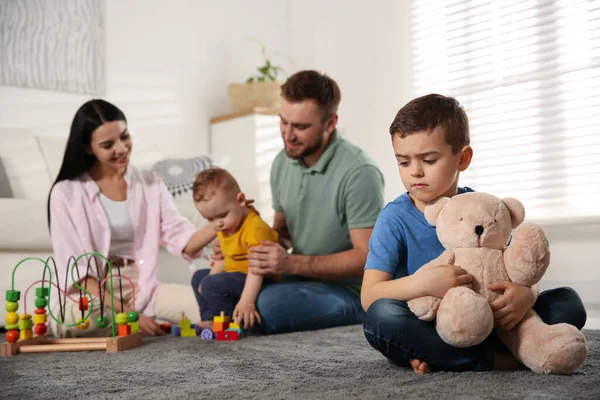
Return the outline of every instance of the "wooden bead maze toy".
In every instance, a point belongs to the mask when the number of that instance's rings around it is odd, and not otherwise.
[[[134,311],[128,313],[120,312],[115,315],[113,284],[113,278],[119,277],[121,308],[123,311],[122,278],[126,278],[133,287],[132,281],[127,277],[120,274],[114,275],[112,266],[108,259],[99,253],[89,252],[69,259],[69,263],[74,260],[70,267],[68,265],[65,280],[66,285],[70,269],[72,282],[79,292],[79,299],[75,299],[60,287],[56,265],[52,257],[45,261],[39,258],[24,258],[13,269],[11,290],[6,291],[6,342],[0,345],[0,356],[13,356],[19,353],[35,353],[103,350],[109,352],[117,352],[137,347],[143,342],[138,323],[139,315]],[[109,319],[104,315],[105,281],[109,281],[109,293],[111,302],[110,313],[113,323],[111,327],[112,337],[86,338],[47,338],[47,319],[46,308],[49,303],[51,291],[49,289],[52,285],[57,289],[61,320],[57,319],[48,306],[49,315],[61,326],[76,326],[83,331],[90,327],[89,318],[93,310],[94,300],[99,299],[101,315],[95,321],[97,328],[103,329],[109,325]],[[23,314],[18,315],[20,293],[14,286],[16,272],[19,266],[29,260],[38,261],[44,264],[42,280],[34,282],[28,287],[23,296]],[[90,270],[92,259],[95,263],[99,289],[98,295],[94,296],[87,290],[87,280],[84,288],[79,285],[81,279],[77,263],[81,258],[88,256],[87,276]],[[67,299],[78,303],[82,314],[81,318],[75,323],[68,324],[64,322],[64,312]],[[40,283],[42,287],[36,288],[35,311],[33,317],[27,313],[26,295],[30,288]],[[106,278],[102,280],[96,256],[106,261]],[[57,282],[52,281],[52,271],[48,264],[51,260],[53,264]],[[135,292],[132,296],[132,308],[135,309]],[[74,271],[77,271],[78,279],[75,279]],[[48,281],[44,278],[48,271]]]

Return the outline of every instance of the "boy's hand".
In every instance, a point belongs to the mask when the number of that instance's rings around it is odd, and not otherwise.
[[[218,273],[222,273],[225,272],[224,265],[224,260],[214,260],[211,264],[211,270],[209,271],[209,275],[213,275]]]
[[[236,306],[233,312],[233,318],[235,323],[236,323],[245,329],[248,329],[254,326],[255,322],[261,323],[261,319],[259,314],[256,309],[254,302],[239,301]],[[241,323],[243,319],[243,327]]]
[[[488,285],[488,289],[496,291],[501,291],[504,293],[491,304],[492,309],[494,313],[494,317],[496,326],[503,330],[511,330],[522,320],[526,313],[535,303],[535,298],[530,288],[507,281],[498,281]]]
[[[139,325],[140,332],[145,336],[161,336],[165,334],[160,326],[154,319],[149,317],[145,315],[140,312],[138,321]]]
[[[458,286],[462,286],[471,287],[473,276],[460,267],[455,265],[440,265],[425,269],[414,276],[420,276],[420,284],[425,287],[428,295],[440,298],[444,296],[449,289]]]

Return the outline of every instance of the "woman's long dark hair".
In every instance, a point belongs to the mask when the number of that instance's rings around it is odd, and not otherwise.
[[[99,99],[93,99],[82,105],[75,114],[71,127],[70,134],[65,150],[62,164],[59,172],[49,192],[47,204],[47,212],[48,226],[50,229],[50,199],[52,190],[55,184],[64,180],[71,180],[77,178],[89,169],[96,159],[94,155],[88,152],[91,140],[92,133],[99,127],[107,122],[118,121],[122,121],[127,122],[125,116],[121,110],[114,105],[106,101]]]

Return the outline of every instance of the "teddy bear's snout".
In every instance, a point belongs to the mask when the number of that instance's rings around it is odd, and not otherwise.
[[[475,232],[477,236],[481,236],[482,235],[484,231],[484,227],[482,225],[478,225],[476,226],[475,227]]]

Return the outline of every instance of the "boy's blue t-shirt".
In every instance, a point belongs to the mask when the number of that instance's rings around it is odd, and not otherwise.
[[[386,205],[379,215],[369,242],[369,252],[366,263],[365,269],[375,269],[390,273],[393,279],[401,278],[414,273],[423,265],[438,257],[445,250],[437,237],[436,228],[427,222],[423,213],[416,208],[410,199],[408,193],[404,193],[392,202]],[[474,191],[466,186],[465,188],[458,188],[457,193],[460,194]]]

